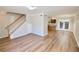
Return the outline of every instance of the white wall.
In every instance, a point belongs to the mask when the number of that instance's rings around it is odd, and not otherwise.
[[[44,35],[47,35],[48,33],[48,23],[49,19],[47,15],[44,15],[44,28],[43,26],[44,30]]]
[[[74,30],[75,37],[79,48],[79,11],[76,16],[75,25],[75,32]]]
[[[48,32],[47,28],[48,26],[47,25],[48,21],[47,23],[48,19],[47,21],[46,18],[45,18],[43,13],[38,13],[40,14],[33,14],[31,15],[32,25],[32,33],[42,36],[44,36],[48,34],[48,33],[47,30]]]
[[[32,33],[40,35],[44,34],[43,33],[43,18],[44,17],[40,16],[40,14],[34,14],[36,15],[32,15]]]
[[[74,33],[75,27],[75,16],[72,16],[70,20],[70,31]]]

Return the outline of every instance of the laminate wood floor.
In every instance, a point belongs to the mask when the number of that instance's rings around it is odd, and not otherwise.
[[[17,38],[12,40],[9,38],[0,39],[0,51],[3,52],[75,52],[79,51],[78,47],[77,49],[77,44],[73,34],[72,32],[62,31],[49,31],[49,34],[47,36],[43,37],[33,34],[29,34],[25,36]]]

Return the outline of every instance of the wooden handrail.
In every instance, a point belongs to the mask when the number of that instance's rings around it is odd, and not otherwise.
[[[25,15],[23,14],[11,12],[7,12],[7,14],[14,14],[21,15]]]
[[[9,28],[11,26],[16,22],[22,17],[25,15],[22,15],[19,17],[13,22],[5,27],[5,28]]]

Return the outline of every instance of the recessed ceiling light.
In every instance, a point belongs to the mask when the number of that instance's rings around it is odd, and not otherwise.
[[[37,8],[38,7],[32,6],[28,6],[26,7],[30,10],[33,10]]]

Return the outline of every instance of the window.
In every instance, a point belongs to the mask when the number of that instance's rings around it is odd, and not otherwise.
[[[69,29],[69,22],[65,22],[65,29]]]
[[[61,20],[59,26],[61,30],[68,30],[69,28],[69,21],[63,20]]]
[[[60,22],[60,27],[62,30],[63,26],[63,22]]]

